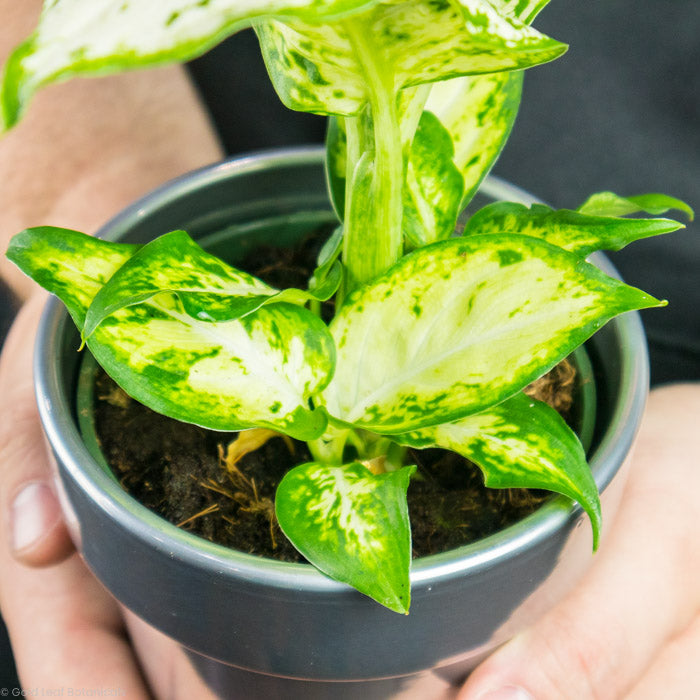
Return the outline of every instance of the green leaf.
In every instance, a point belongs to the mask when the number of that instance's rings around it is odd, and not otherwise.
[[[322,25],[302,21],[267,19],[256,21],[255,25],[269,74],[282,101],[290,108],[303,111],[350,116],[358,114],[367,102],[372,85],[369,76],[379,69],[397,91],[407,87],[462,76],[516,70],[554,60],[566,50],[566,46],[536,31],[512,15],[500,15],[488,0],[463,0],[459,3],[433,2],[426,0],[394,0],[380,3],[347,19]]]
[[[0,132],[16,123],[30,98],[41,86],[77,75],[101,75],[138,67],[185,61],[197,56],[261,16],[293,16],[315,21],[334,18],[374,4],[375,0],[207,0],[196,2],[189,0],[70,0],[52,1],[46,0],[38,26],[33,35],[16,49],[6,64],[3,84],[0,93]]]
[[[35,227],[21,232],[11,239],[6,255],[14,263],[27,275],[48,291],[58,296],[66,306],[75,323],[79,328],[83,327],[87,310],[93,298],[119,268],[138,251],[139,246],[105,241],[93,238],[76,231],[54,227]]]
[[[495,8],[504,15],[518,18],[524,22],[530,24],[543,8],[548,4],[550,0],[491,0]]]
[[[325,171],[330,198],[337,216],[341,222],[345,214],[345,197],[347,162],[347,135],[341,118],[331,116],[328,120],[326,139],[326,150]]]
[[[544,205],[534,203],[531,207],[511,202],[496,202],[481,209],[470,218],[464,229],[464,236],[491,234],[518,234],[538,238],[584,257],[595,250],[618,250],[633,241],[674,231],[683,228],[682,224],[670,219],[628,219],[609,216],[596,216],[566,209],[554,210]]]
[[[464,190],[460,207],[464,209],[497,159],[511,132],[519,108],[523,79],[523,71],[510,72],[460,78],[433,84],[425,108],[435,114],[450,135],[454,149],[453,162],[464,179]]]
[[[404,216],[403,221],[403,231],[408,240],[416,247],[448,237],[453,233],[464,190],[463,177],[453,162],[454,148],[450,135],[435,115],[424,110],[412,143],[406,171],[406,184],[403,195]]]
[[[159,412],[182,421],[196,423],[217,430],[234,430],[263,426],[303,439],[313,439],[323,433],[327,420],[322,410],[311,410],[308,398],[326,385],[334,369],[335,350],[328,328],[309,310],[286,303],[270,304],[238,320],[222,322],[200,321],[186,313],[176,294],[160,293],[143,302],[119,309],[103,320],[86,343],[98,362],[130,396]],[[89,305],[112,274],[136,252],[136,247],[97,240],[85,235],[58,229],[32,229],[14,238],[8,254],[27,274],[64,300],[80,328]]]
[[[410,605],[410,587],[411,539],[406,494],[410,478],[416,467],[408,466],[394,472],[374,475],[362,464],[356,462],[340,467],[317,463],[302,464],[288,472],[278,486],[275,502],[277,518],[284,533],[298,550],[317,568],[334,579],[348,584],[392,610],[401,613],[407,613]]]
[[[577,209],[580,213],[597,216],[623,216],[643,212],[654,215],[659,215],[673,209],[684,212],[692,222],[694,218],[694,211],[689,205],[677,198],[657,193],[653,193],[627,197],[621,197],[612,192],[603,192],[594,194]]]
[[[88,339],[103,320],[122,308],[144,302],[161,293],[176,293],[185,313],[200,321],[213,322],[234,320],[253,312],[264,305],[283,301],[304,304],[310,299],[327,300],[339,285],[338,270],[330,278],[324,277],[322,286],[312,292],[294,289],[276,290],[253,276],[232,267],[205,251],[183,231],[175,231],[163,235],[145,245],[128,260],[96,295],[88,310],[82,335],[84,339]]]
[[[456,422],[442,424],[395,437],[399,443],[419,448],[439,447],[459,453],[477,464],[483,470],[486,485],[495,488],[529,488],[544,489],[563,494],[580,503],[591,519],[594,537],[594,548],[597,548],[601,521],[601,511],[598,492],[579,440],[556,411],[546,404],[520,393],[502,403]]]
[[[651,296],[611,278],[573,254],[534,238],[513,235],[454,238],[411,252],[384,275],[349,296],[330,326],[338,350],[336,372],[323,397],[330,414],[340,421],[387,435],[460,419],[505,400],[556,364],[612,317],[627,310],[664,305]]]

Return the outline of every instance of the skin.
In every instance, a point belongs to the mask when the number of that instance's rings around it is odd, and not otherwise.
[[[678,385],[653,391],[621,508],[586,577],[568,597],[536,624],[496,652],[478,668],[458,695],[459,699],[531,697],[541,699],[700,697],[700,682],[694,664],[700,655],[700,539],[694,535],[699,514],[700,385]],[[73,549],[58,505],[33,397],[31,366],[32,341],[44,298],[0,256],[0,272],[24,304],[6,342],[0,362],[0,607],[9,631],[22,684],[26,688],[121,688],[129,698],[211,698],[177,645],[138,621],[117,605],[92,576]],[[221,157],[221,150],[197,99],[182,70],[171,68],[91,81],[75,81],[48,89],[38,96],[23,123],[0,143],[0,243],[4,251],[10,236],[25,227],[47,223],[91,232],[130,201],[169,178]],[[0,0],[0,64],[13,44],[32,30],[40,4],[32,0]]]

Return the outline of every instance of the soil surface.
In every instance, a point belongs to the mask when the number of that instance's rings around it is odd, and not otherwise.
[[[312,459],[304,443],[276,436],[238,460],[233,470],[225,468],[227,450],[238,434],[210,431],[161,416],[131,399],[101,371],[96,380],[96,429],[106,458],[124,489],[146,506],[177,526],[217,543],[245,552],[287,561],[304,561],[279,530],[274,515],[274,493],[279,482],[289,468]],[[445,551],[490,535],[529,514],[551,496],[548,492],[519,489],[494,490],[485,488],[480,470],[463,457],[441,449],[410,450],[407,462],[418,465],[417,475],[409,485],[408,498],[414,557]],[[276,287],[295,286],[305,289],[321,240],[318,235],[305,241],[298,251],[267,248],[239,265]],[[566,419],[571,406],[575,383],[575,369],[565,361],[527,391],[554,406]],[[271,261],[261,267],[257,260]]]

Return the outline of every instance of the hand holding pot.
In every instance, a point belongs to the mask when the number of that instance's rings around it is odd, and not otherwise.
[[[697,496],[700,487],[698,419],[700,415],[700,385],[669,386],[652,392],[636,450],[635,458],[618,515],[587,576],[563,602],[547,614],[539,623],[504,646],[476,670],[458,698],[464,700],[493,698],[497,700],[615,698],[627,697],[639,699],[698,697],[700,686],[695,667],[700,654],[700,542],[696,536],[700,507]]]
[[[4,517],[0,521],[0,606],[10,634],[22,687],[50,691],[58,688],[111,690],[130,698],[150,697],[149,688],[159,697],[180,698],[211,698],[177,644],[123,614],[111,596],[106,593],[73,550],[56,497],[34,399],[31,366],[34,331],[44,298],[36,297],[24,306],[8,337],[0,363],[0,495]]]

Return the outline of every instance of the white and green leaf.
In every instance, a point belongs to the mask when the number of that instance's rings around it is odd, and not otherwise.
[[[458,2],[430,2],[426,0],[394,0],[377,4],[364,11],[339,21],[319,24],[297,20],[260,19],[254,24],[272,81],[283,102],[292,109],[345,116],[357,115],[370,99],[370,91],[374,89],[372,75],[380,71],[395,93],[406,87],[467,75],[476,75],[522,69],[556,59],[566,50],[566,46],[540,33],[515,17],[500,14],[488,0],[462,0]]]
[[[84,339],[88,339],[103,320],[120,309],[147,301],[159,294],[176,293],[184,311],[195,319],[211,322],[236,320],[269,303],[287,302],[303,304],[312,299],[325,301],[335,292],[340,281],[340,270],[327,270],[314,291],[293,289],[277,290],[249,274],[234,268],[204,250],[183,231],[173,231],[159,237],[145,245],[120,267],[94,298],[88,310],[82,333]]]
[[[522,85],[522,71],[463,77],[436,83],[430,86],[424,111],[416,117],[409,111],[413,104],[409,99],[406,109],[402,110],[404,100],[400,102],[400,118],[406,156],[406,176],[404,186],[404,236],[415,247],[449,237],[453,233],[459,212],[469,202],[500,153],[511,131],[518,109]],[[347,164],[347,142],[343,118],[330,118],[326,142],[327,148],[326,170],[332,199],[339,216],[343,217]]]
[[[48,226],[28,229],[17,234],[11,239],[6,256],[27,275],[44,288],[59,297],[65,305],[77,327],[83,328],[88,307],[99,291],[120,267],[125,263],[139,250],[140,246],[106,241],[87,236],[83,233],[71,230]]]
[[[579,502],[592,522],[594,547],[598,544],[601,520],[601,511],[598,491],[579,440],[557,412],[546,404],[535,400],[520,392],[502,403],[456,422],[441,424],[395,437],[399,443],[417,448],[438,447],[456,452],[466,457],[479,466],[483,472],[486,486],[497,488],[532,488],[551,490]]]
[[[467,205],[499,156],[510,134],[518,112],[522,91],[523,71],[513,71],[486,75],[472,76],[436,83],[432,87],[425,108],[435,114],[450,135],[454,151],[452,161],[465,180],[460,209]]]
[[[219,430],[234,430],[263,426],[303,439],[313,439],[323,433],[327,420],[322,410],[312,409],[308,399],[326,385],[334,369],[334,344],[326,325],[307,309],[287,303],[270,304],[237,320],[220,322],[198,320],[186,313],[176,293],[160,293],[137,304],[120,308],[102,320],[86,343],[98,362],[129,395],[153,409],[174,418]],[[13,240],[8,255],[29,275],[65,302],[81,328],[89,307],[101,288],[137,250],[134,246],[104,242],[82,234],[53,228],[28,230]]]
[[[541,204],[534,204],[530,207],[514,202],[496,202],[481,209],[468,220],[463,233],[467,236],[489,234],[515,234],[535,237],[584,257],[590,253],[599,250],[618,250],[636,240],[671,232],[683,228],[682,224],[670,219],[629,219],[620,217],[595,215],[566,209],[556,210]]]
[[[329,413],[339,421],[385,434],[394,434],[460,419],[504,401],[555,365],[611,318],[626,311],[665,304],[651,296],[611,278],[573,254],[534,238],[515,235],[470,236],[437,243],[407,255],[384,275],[349,296],[330,326],[338,350],[335,376],[323,394]]]
[[[337,467],[313,462],[296,467],[286,474],[277,489],[275,501],[276,514],[281,528],[293,545],[317,568],[334,579],[348,584],[392,610],[401,613],[407,613],[410,605],[410,587],[411,539],[406,494],[411,475],[416,467],[408,466],[394,472],[375,475],[359,462]]]
[[[692,222],[694,218],[694,211],[689,205],[680,199],[659,193],[651,193],[626,197],[622,197],[612,192],[607,191],[591,195],[578,209],[579,213],[595,216],[623,216],[641,212],[657,216],[673,209],[684,212]]]
[[[254,18],[264,16],[284,17],[289,16],[306,18],[310,21],[321,21],[342,16],[374,4],[374,0],[167,0],[46,0],[35,33],[13,52],[6,64],[0,98],[0,132],[17,121],[32,95],[44,85],[73,76],[106,74],[146,66],[185,61],[201,54],[228,36],[251,23]]]

